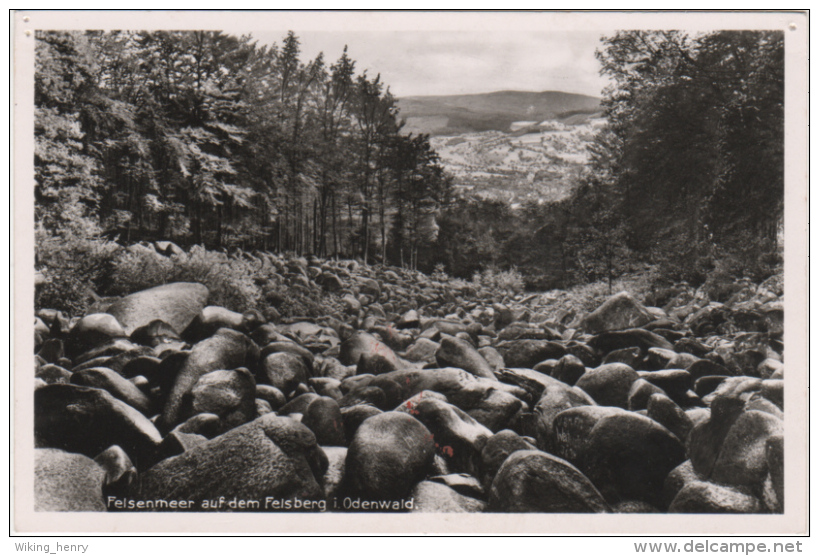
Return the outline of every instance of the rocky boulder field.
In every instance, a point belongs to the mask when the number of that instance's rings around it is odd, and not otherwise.
[[[783,512],[783,318],[781,277],[743,286],[725,303],[712,302],[702,291],[684,287],[663,307],[646,307],[627,292],[617,293],[587,315],[542,303],[543,295],[493,297],[465,282],[446,282],[401,269],[363,266],[357,262],[263,255],[289,287],[324,292],[338,299],[339,313],[317,318],[280,318],[275,310],[240,313],[209,304],[209,288],[197,283],[170,283],[115,299],[103,299],[81,317],[41,308],[35,317],[35,509],[43,511],[335,511],[421,512],[778,513]]]

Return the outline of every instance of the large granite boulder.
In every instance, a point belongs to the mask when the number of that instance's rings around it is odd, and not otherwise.
[[[124,297],[116,301],[106,311],[115,317],[129,335],[139,328],[147,325],[153,321],[159,319],[171,326],[174,330],[180,333],[185,330],[200,313],[206,305],[209,294],[208,288],[202,284],[194,283],[179,282],[159,286],[138,292]]]
[[[268,507],[244,508],[249,510],[280,509],[269,505],[274,501],[318,501],[324,498],[321,482],[328,465],[327,457],[317,445],[313,433],[295,420],[270,413],[186,451],[180,455],[163,460],[141,476],[140,497],[145,500],[164,499],[194,500],[194,511],[217,509],[225,511],[243,508],[218,507],[223,496],[226,504],[233,499],[256,500],[263,506],[268,502]],[[216,508],[205,507],[204,503],[216,503]]]

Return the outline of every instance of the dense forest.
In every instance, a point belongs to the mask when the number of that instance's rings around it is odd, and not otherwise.
[[[401,135],[395,99],[379,78],[357,73],[345,49],[336,63],[328,64],[321,55],[305,64],[300,59],[300,40],[291,32],[280,46],[258,46],[248,37],[235,37],[216,32],[40,33],[37,39],[36,98],[36,140],[37,221],[47,230],[95,230],[127,243],[148,239],[161,239],[216,249],[234,247],[326,255],[340,253],[369,261],[386,260],[388,245],[399,263],[411,261],[420,238],[429,233],[429,215],[440,205],[448,185],[425,136]]]
[[[291,31],[279,45],[258,45],[253,39],[209,31],[95,32],[37,32],[35,85],[35,184],[38,268],[49,268],[52,279],[100,280],[104,245],[169,240],[187,249],[195,245],[214,251],[266,251],[343,257],[468,277],[487,269],[518,269],[529,287],[540,290],[602,280],[652,267],[664,280],[702,283],[713,272],[764,279],[781,265],[784,192],[784,40],[782,32],[727,31],[693,35],[675,31],[625,31],[603,38],[597,56],[612,84],[602,93],[607,124],[591,143],[592,161],[565,201],[511,208],[500,203],[453,195],[451,184],[426,136],[403,133],[397,101],[380,77],[358,72],[346,49],[335,62],[301,59],[299,38]],[[66,294],[55,286],[51,303]]]

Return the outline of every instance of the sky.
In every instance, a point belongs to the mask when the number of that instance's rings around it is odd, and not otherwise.
[[[303,61],[308,61],[323,51],[328,65],[339,58],[346,43],[349,56],[356,61],[357,74],[366,69],[369,75],[379,74],[396,97],[481,93],[505,90],[538,91],[550,90],[599,96],[607,81],[599,75],[599,65],[593,54],[600,43],[600,31],[492,31],[301,31],[293,28],[301,43]],[[263,44],[280,44],[288,32],[284,30],[252,32],[253,37]]]

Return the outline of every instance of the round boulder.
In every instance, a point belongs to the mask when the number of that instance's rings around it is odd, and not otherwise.
[[[547,384],[540,399],[533,409],[536,417],[535,431],[538,447],[551,453],[554,449],[553,422],[557,415],[565,410],[575,407],[593,405],[593,401],[581,390],[569,386],[562,382],[555,380],[552,384]]]
[[[560,411],[554,418],[552,422],[552,435],[553,441],[551,447],[553,454],[577,466],[584,451],[589,435],[597,423],[603,418],[620,413],[625,413],[624,409],[613,407],[589,405],[582,405]]]
[[[502,430],[491,437],[487,440],[481,452],[481,483],[485,490],[489,490],[498,470],[509,455],[517,451],[524,450],[534,450],[535,446],[511,430]]]
[[[493,433],[459,408],[447,402],[441,394],[430,392],[422,392],[398,407],[398,411],[409,413],[422,423],[432,433],[437,452],[447,461],[448,469],[477,476],[481,450],[485,442]]]
[[[342,414],[338,404],[332,397],[320,396],[310,402],[303,414],[302,423],[315,434],[317,442],[320,446],[342,446],[346,445],[344,425]]]
[[[620,363],[610,363],[596,368],[587,372],[579,378],[575,385],[589,394],[599,406],[612,406],[627,409],[630,391],[634,382],[639,379],[639,375],[630,366]]]
[[[104,313],[97,313],[87,315],[78,321],[71,330],[71,335],[73,346],[69,344],[73,353],[106,343],[117,338],[123,338],[127,336],[126,332],[114,316]]]
[[[398,359],[393,350],[370,334],[360,331],[354,334],[340,344],[339,361],[344,365],[357,365],[363,353],[377,354],[385,358],[393,366],[398,367]]]
[[[223,430],[227,430],[251,421],[256,418],[256,386],[254,378],[247,369],[240,368],[235,370],[219,370],[208,373],[199,378],[191,390],[191,408],[192,414],[208,413],[218,415],[223,423]]]
[[[442,367],[453,367],[462,369],[476,376],[493,380],[497,380],[489,364],[477,350],[468,342],[459,338],[445,334],[443,334],[440,341],[440,346],[435,355],[438,364]]]
[[[112,445],[121,446],[140,469],[152,460],[154,453],[162,439],[154,425],[140,412],[114,397],[104,390],[68,384],[54,384],[38,388],[35,392],[34,409],[35,441],[36,447],[61,449],[94,457]]]
[[[70,382],[77,385],[98,388],[108,391],[111,395],[136,409],[148,417],[152,416],[153,405],[147,395],[135,385],[111,369],[100,367],[84,369],[71,374]]]
[[[641,327],[655,319],[640,302],[636,300],[627,292],[620,292],[607,300],[599,307],[583,319],[582,327],[588,332],[594,334],[602,332],[636,328]]]
[[[555,367],[552,371],[551,376],[571,386],[575,385],[577,381],[585,374],[586,370],[585,366],[579,358],[571,354],[567,354],[560,359]]]
[[[572,465],[552,455],[536,450],[522,450],[512,453],[500,467],[490,488],[488,510],[496,512],[585,513],[607,513],[609,508],[602,496],[588,478]]]
[[[221,496],[226,502],[235,498],[259,500],[263,502],[266,497],[312,501],[324,499],[324,493],[320,483],[328,465],[327,457],[316,444],[314,435],[309,429],[292,419],[270,413],[225,433],[210,441],[197,445],[177,456],[165,459],[141,475],[140,498],[145,499],[167,499],[172,492],[174,498],[194,501],[193,511],[228,510],[218,506]],[[205,506],[213,502],[217,507]]]
[[[771,437],[782,435],[784,430],[783,421],[767,413],[751,410],[742,413],[732,425],[722,444],[719,454],[710,477],[715,482],[733,485],[753,485],[762,483],[768,471],[768,462],[766,454],[766,444]]]
[[[292,353],[286,352],[274,352],[266,356],[261,363],[263,373],[270,385],[278,389],[286,395],[292,393],[299,384],[306,383],[309,377],[307,368],[301,357]]]
[[[346,462],[347,476],[354,491],[363,495],[384,500],[403,498],[431,467],[435,453],[435,443],[432,435],[428,429],[416,419],[404,413],[388,412],[367,418],[359,427],[349,447]]]
[[[615,414],[601,419],[591,431],[582,456],[580,467],[610,503],[615,503],[625,500],[640,500],[657,507],[662,507],[662,488],[667,475],[687,458],[682,444],[671,432],[648,417],[628,412]]]

